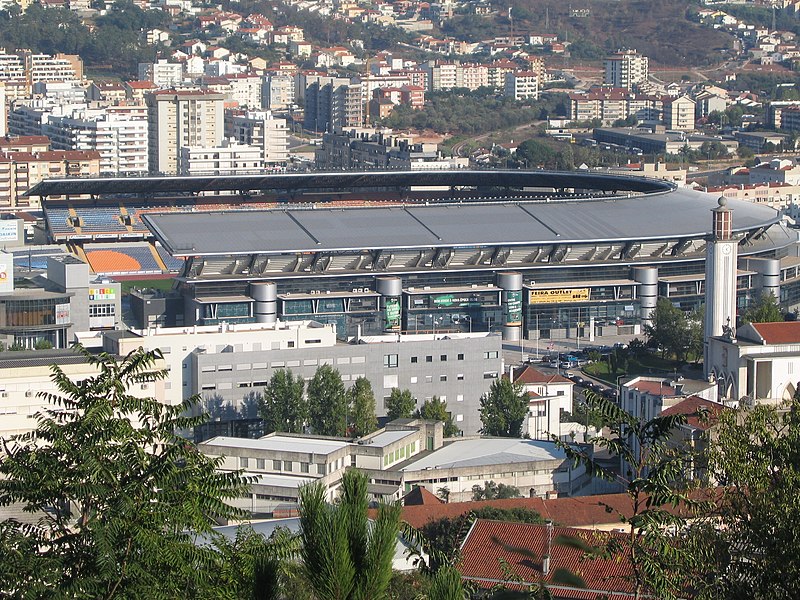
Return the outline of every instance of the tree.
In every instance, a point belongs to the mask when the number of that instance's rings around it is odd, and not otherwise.
[[[129,391],[165,379],[167,370],[155,368],[161,353],[136,350],[120,360],[105,353],[95,356],[78,345],[77,350],[98,373],[75,383],[56,365],[52,369],[56,393],[42,392],[38,395],[52,406],[37,413],[35,430],[3,442],[5,456],[0,465],[0,506],[18,505],[39,519],[34,527],[9,518],[0,524],[0,579],[4,592],[18,597],[129,598],[224,597],[224,591],[213,588],[218,555],[211,545],[197,545],[197,537],[218,538],[211,528],[221,519],[241,519],[244,514],[226,503],[246,493],[247,485],[237,473],[218,472],[222,459],[212,459],[198,452],[194,444],[174,433],[200,425],[205,417],[187,417],[199,402],[195,395],[177,406],[167,406],[152,398],[138,398]]]
[[[260,404],[260,414],[265,423],[265,432],[277,432],[302,433],[305,425],[309,418],[309,410],[308,403],[304,396],[305,383],[301,376],[294,377],[291,370],[280,369],[274,372],[264,391]]]
[[[516,151],[518,159],[524,160],[530,168],[547,164],[555,159],[556,154],[551,147],[544,143],[534,139],[529,139],[520,144]]]
[[[368,524],[367,476],[356,470],[347,470],[343,476],[339,501],[334,505],[328,505],[326,488],[322,483],[315,482],[302,487],[299,493],[303,571],[318,600],[364,600],[383,597],[392,575],[392,564],[399,527],[401,507],[399,503],[381,504],[373,525]]]
[[[709,515],[711,526],[702,529],[706,560],[710,559],[705,575],[708,586],[703,597],[716,598],[768,600],[797,597],[800,586],[800,558],[795,550],[800,534],[800,503],[796,492],[800,487],[800,401],[796,396],[789,404],[779,407],[762,405],[725,411],[719,417],[716,440],[709,452],[709,474],[721,484],[719,508]]]
[[[622,483],[631,502],[631,514],[618,513],[627,533],[625,542],[612,537],[602,548],[594,549],[603,556],[624,556],[631,568],[631,574],[627,577],[633,589],[634,598],[639,599],[649,594],[660,599],[672,600],[682,596],[690,582],[688,574],[696,565],[695,558],[686,545],[679,544],[666,531],[682,531],[687,524],[686,516],[667,510],[681,505],[688,510],[700,510],[703,506],[691,498],[681,487],[685,457],[671,445],[674,429],[687,422],[687,415],[660,416],[646,421],[637,418],[597,393],[587,391],[586,400],[591,409],[599,415],[608,434],[590,438],[584,446],[561,441],[556,435],[551,438],[576,465],[583,464],[590,475]],[[608,463],[595,460],[595,446],[619,460],[620,472]],[[608,512],[616,510],[607,505]]]
[[[390,421],[399,418],[411,418],[416,404],[416,402],[409,390],[401,390],[398,388],[393,388],[389,397],[386,402],[387,417]]]
[[[651,342],[661,349],[662,357],[669,353],[674,354],[677,360],[683,360],[692,342],[692,334],[687,316],[680,308],[676,307],[667,298],[660,298],[651,314],[651,323],[645,325],[645,333]]]
[[[519,489],[514,486],[508,485],[502,483],[498,484],[494,480],[485,482],[483,487],[477,484],[472,487],[473,497],[473,501],[490,500],[498,499],[517,498],[521,496]]]
[[[777,297],[771,292],[763,292],[756,301],[750,304],[744,314],[742,320],[746,323],[756,323],[779,322],[784,321],[784,317],[779,307]]]
[[[350,432],[353,436],[360,437],[369,434],[377,429],[377,419],[375,413],[376,403],[373,391],[369,380],[365,377],[358,377],[348,392],[350,412],[349,422]]]
[[[426,400],[421,407],[416,412],[414,416],[418,418],[441,421],[444,422],[444,437],[456,437],[461,431],[453,422],[452,416],[447,410],[447,405],[439,397],[435,396],[428,400]]]
[[[317,370],[314,376],[308,385],[308,399],[310,416],[309,420],[313,432],[318,435],[341,436],[346,435],[346,431],[348,411],[347,394],[339,371],[328,365],[322,365]]]
[[[489,391],[480,399],[480,412],[483,425],[481,432],[486,435],[504,437],[521,437],[523,423],[528,413],[528,400],[520,384],[512,384],[508,378],[498,378],[492,384]]]

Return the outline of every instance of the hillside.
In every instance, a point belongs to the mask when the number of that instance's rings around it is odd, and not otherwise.
[[[648,56],[654,64],[664,66],[706,66],[720,63],[725,57],[722,51],[732,46],[732,36],[715,30],[702,28],[696,23],[689,21],[687,15],[698,7],[687,0],[663,0],[657,3],[650,0],[573,0],[568,3],[558,0],[512,0],[515,30],[557,34],[577,43],[580,49],[578,58],[599,58],[604,53],[624,47],[635,49]],[[590,12],[587,18],[569,16],[570,12],[588,8]]]

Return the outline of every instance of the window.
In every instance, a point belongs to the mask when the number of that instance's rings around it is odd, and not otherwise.
[[[447,380],[447,375],[440,375],[439,379],[441,383],[442,382],[446,382]]]
[[[425,379],[425,383],[432,383],[433,379],[432,376],[426,376]]]
[[[457,380],[459,381],[463,381],[464,379],[464,374],[462,373],[458,374],[457,375]]]
[[[410,378],[410,383],[412,384],[416,384],[418,380],[418,377],[414,376]]]
[[[412,356],[410,360],[411,363],[414,364],[418,363],[418,357],[416,356]]]
[[[484,372],[483,377],[485,379],[495,379],[499,376],[497,372]]]
[[[426,355],[426,362],[429,363],[433,362],[433,357],[432,355],[428,355],[427,357]]]
[[[448,356],[446,354],[442,354],[441,356],[440,354],[440,360],[441,362],[445,362],[448,360]]]
[[[217,368],[218,371],[223,372],[228,371],[232,371],[232,365],[219,365]]]
[[[248,462],[248,457],[240,457],[239,460],[239,464],[240,468],[247,468],[248,466],[249,460]]]
[[[265,459],[264,459],[258,458],[260,459],[256,459],[256,468],[260,470],[264,470],[265,468]]]
[[[283,470],[286,471],[291,472],[292,470],[292,462],[290,461],[283,461]]]
[[[399,376],[395,374],[396,375],[385,375],[383,379],[383,385],[384,389],[391,389],[399,387]]]
[[[398,354],[390,354],[388,355],[384,355],[383,360],[383,364],[384,368],[398,368]]]
[[[281,461],[279,460],[273,460],[273,469],[279,471],[281,470]]]
[[[487,359],[495,359],[499,357],[499,352],[497,351],[490,351],[484,353],[484,358]]]
[[[464,395],[462,394],[458,394],[456,398],[456,401],[459,402],[463,402],[464,400]]]
[[[320,475],[325,475],[326,471],[326,464],[324,463],[321,463],[317,464],[317,473]]]
[[[562,390],[558,390],[556,394],[558,396],[564,396],[565,394],[566,393]]]
[[[457,360],[461,361],[464,360],[464,355],[463,353],[459,353],[457,356]]]
[[[456,417],[456,422],[463,422],[463,418],[464,418],[463,414],[457,414]]]
[[[309,473],[309,467],[310,467],[309,463],[302,462],[301,461],[300,466],[301,473]]]

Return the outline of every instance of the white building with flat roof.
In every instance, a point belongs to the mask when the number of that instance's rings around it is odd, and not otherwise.
[[[225,139],[220,146],[212,147],[181,147],[180,152],[180,161],[179,174],[184,175],[238,175],[259,173],[264,168],[263,151],[259,146],[247,144],[240,144],[230,139]]]
[[[289,151],[289,131],[286,119],[274,117],[270,111],[248,111],[246,112],[228,112],[225,117],[226,123],[226,134],[242,144],[246,144],[261,148],[264,163],[268,165],[284,164],[288,161]]]
[[[146,106],[134,104],[92,109],[86,108],[75,109],[60,115],[51,115],[42,127],[42,133],[50,138],[54,149],[73,150],[96,150],[100,155],[100,171],[102,175],[135,174],[146,174],[148,170],[148,125],[147,110]]]

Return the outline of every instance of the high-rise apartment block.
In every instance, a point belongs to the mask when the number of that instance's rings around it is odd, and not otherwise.
[[[320,76],[306,76],[304,127],[309,130],[319,132],[334,131],[342,128],[359,127],[363,124],[364,116],[364,105],[362,101],[362,87],[360,83],[353,83],[347,78]]]
[[[42,127],[42,132],[50,138],[54,149],[73,150],[96,150],[100,155],[100,173],[104,175],[131,174],[146,174],[148,170],[148,125],[147,108],[142,105],[120,105],[105,108],[91,109],[84,108],[72,111],[62,116],[51,116]]]
[[[604,83],[615,88],[620,88],[631,89],[638,85],[647,81],[648,75],[648,58],[632,50],[620,50],[605,59],[604,63],[605,71]]]
[[[150,171],[154,173],[178,174],[180,166],[180,148],[185,147],[213,147],[220,146],[224,132],[224,95],[202,90],[163,90],[147,95],[148,119],[148,146]]]
[[[288,153],[289,145],[287,119],[275,118],[270,111],[243,111],[226,113],[226,137],[233,138],[241,144],[253,145],[262,149],[262,158],[264,163],[268,165],[285,164],[288,160]]]
[[[168,88],[177,86],[182,84],[184,76],[184,66],[180,63],[171,63],[164,59],[160,59],[153,63],[139,63],[138,68],[139,80],[147,80],[151,81],[159,88]]]

